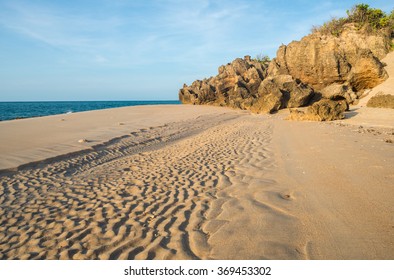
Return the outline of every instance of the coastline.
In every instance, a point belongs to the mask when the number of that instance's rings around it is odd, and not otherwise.
[[[180,104],[180,102],[175,100],[158,100],[154,101],[149,101],[13,101],[15,102],[3,101],[0,102],[0,121],[5,121],[41,117],[63,114],[81,112],[115,108],[136,106],[151,105],[167,105]]]
[[[383,117],[388,123],[361,127],[356,118],[329,123],[285,121],[286,110],[274,115],[255,115],[248,112],[218,107],[182,105],[162,105],[121,108],[4,122],[0,123],[1,169],[9,169],[0,173],[1,197],[0,259],[295,259],[393,259],[394,245],[394,210],[391,166],[394,166],[393,144],[385,141],[394,137],[394,127],[389,123],[390,117]],[[379,118],[384,111],[366,108],[358,112]],[[89,142],[78,143],[79,138]]]
[[[73,114],[63,114],[33,118],[20,119],[0,122],[0,153],[2,157],[0,163],[0,170],[15,168],[22,165],[40,161],[59,156],[84,150],[118,137],[122,137],[138,130],[177,121],[183,118],[187,121],[202,115],[222,113],[226,109],[218,108],[214,109],[205,107],[197,108],[191,105],[182,105],[184,109],[176,108],[180,105],[144,105],[71,113]],[[80,139],[86,139],[88,142],[78,143]]]

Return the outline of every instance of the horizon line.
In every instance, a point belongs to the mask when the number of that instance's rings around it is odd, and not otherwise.
[[[179,99],[161,99],[155,100],[151,99],[149,100],[31,100],[5,101],[0,101],[0,103],[13,102],[57,102],[153,102],[172,101],[179,101]]]

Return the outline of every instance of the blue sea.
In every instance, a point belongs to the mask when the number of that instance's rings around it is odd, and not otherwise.
[[[16,119],[36,117],[59,114],[70,113],[94,110],[129,106],[146,105],[180,104],[180,101],[58,101],[49,101],[47,102],[0,102],[0,121]]]

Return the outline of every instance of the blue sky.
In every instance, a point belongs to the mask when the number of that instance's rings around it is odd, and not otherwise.
[[[362,1],[318,1],[297,0],[291,1],[273,0],[203,0],[199,1],[177,0],[73,0],[63,1],[33,0],[0,0],[0,101],[81,100],[177,100],[178,90],[185,83],[190,84],[193,80],[216,75],[218,66],[248,54],[253,57],[261,53],[274,57],[278,47],[308,34],[312,26],[320,24],[334,16],[344,16],[349,8]],[[389,13],[393,6],[385,0],[363,1]]]

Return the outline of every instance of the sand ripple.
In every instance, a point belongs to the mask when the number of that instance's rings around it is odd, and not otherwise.
[[[203,259],[224,257],[231,258],[237,256],[227,252],[235,252],[233,244],[223,244],[223,236],[230,242],[235,238],[242,242],[242,235],[232,238],[228,226],[233,230],[246,230],[255,223],[248,218],[240,224],[229,219],[225,215],[243,218],[244,207],[251,207],[257,211],[275,211],[284,217],[290,217],[283,210],[262,203],[254,192],[248,192],[250,205],[244,205],[231,194],[247,187],[250,183],[262,186],[272,186],[276,181],[260,178],[273,162],[266,147],[270,140],[270,127],[262,124],[257,130],[255,117],[244,115],[224,114],[214,120],[207,117],[198,118],[192,125],[180,122],[131,132],[129,136],[124,136],[94,147],[91,151],[80,152],[25,166],[16,171],[4,171],[0,180],[1,189],[0,206],[0,246],[2,259]],[[265,257],[262,250],[259,257]]]

